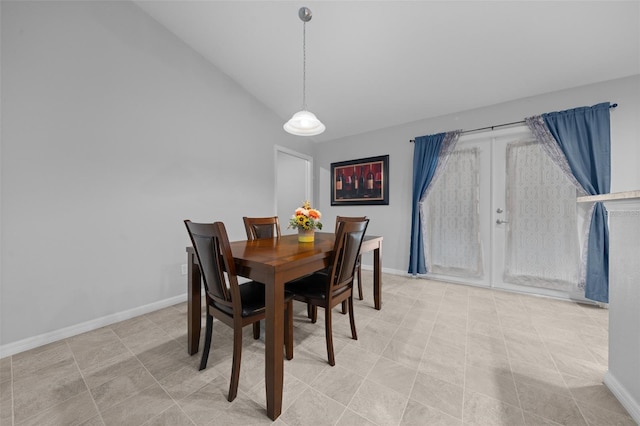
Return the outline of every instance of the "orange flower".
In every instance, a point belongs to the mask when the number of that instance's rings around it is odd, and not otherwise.
[[[294,214],[291,218],[289,222],[288,228],[315,229],[322,229],[322,224],[319,220],[321,217],[321,212],[315,209],[312,209],[309,201],[305,201],[302,206],[297,208]]]

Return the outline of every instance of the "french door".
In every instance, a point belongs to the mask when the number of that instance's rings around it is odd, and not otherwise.
[[[429,277],[453,282],[568,298],[577,298],[580,252],[574,187],[536,142],[526,125],[513,128],[461,136],[443,171],[430,188],[422,204],[422,219]]]

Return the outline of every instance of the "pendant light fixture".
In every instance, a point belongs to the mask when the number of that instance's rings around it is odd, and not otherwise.
[[[307,110],[306,101],[306,23],[312,19],[312,13],[306,6],[299,9],[298,15],[303,23],[303,86],[302,90],[303,94],[301,111],[295,113],[290,120],[285,123],[283,127],[285,131],[291,134],[301,136],[312,136],[322,134],[325,130],[325,125],[311,112]]]

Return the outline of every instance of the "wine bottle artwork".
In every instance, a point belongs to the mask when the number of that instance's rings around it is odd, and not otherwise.
[[[331,205],[389,205],[389,155],[331,163]]]
[[[353,171],[351,176],[352,184],[351,198],[357,198],[357,195],[359,190],[359,186],[358,177],[356,173],[356,167],[353,167]]]
[[[351,176],[347,174],[345,181],[344,190],[344,194],[343,198],[349,198],[353,188],[352,180]]]
[[[366,180],[366,191],[365,196],[368,197],[372,197],[374,194],[374,175],[372,172],[371,166],[369,164]]]
[[[360,198],[364,197],[365,193],[364,175],[363,171],[363,167],[362,165],[359,169],[358,186],[357,197]]]
[[[336,178],[336,182],[335,193],[336,198],[342,198],[344,197],[343,188],[344,176],[342,172],[339,172],[339,173]]]
[[[382,175],[379,171],[375,174],[374,187],[374,197],[379,198],[381,197],[382,193]]]

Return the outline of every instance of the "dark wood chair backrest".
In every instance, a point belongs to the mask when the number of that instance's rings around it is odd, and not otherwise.
[[[241,309],[241,302],[235,266],[233,259],[225,226],[222,222],[208,223],[194,223],[189,220],[184,220],[185,224],[192,242],[200,267],[205,288],[206,297],[211,300],[209,304],[229,307],[235,315],[240,315]]]
[[[367,219],[367,216],[355,217],[337,216],[336,219],[336,226],[335,230],[336,234],[338,231],[338,227],[340,222],[361,222]]]
[[[327,296],[332,297],[341,293],[353,285],[355,267],[359,256],[361,247],[369,221],[368,218],[360,221],[346,221],[338,222],[338,229],[336,233],[336,237],[333,254],[333,260],[329,277]]]
[[[257,218],[243,217],[243,219],[248,240],[252,240],[266,238],[272,238],[281,236],[279,221],[277,215],[272,217],[259,217]]]

